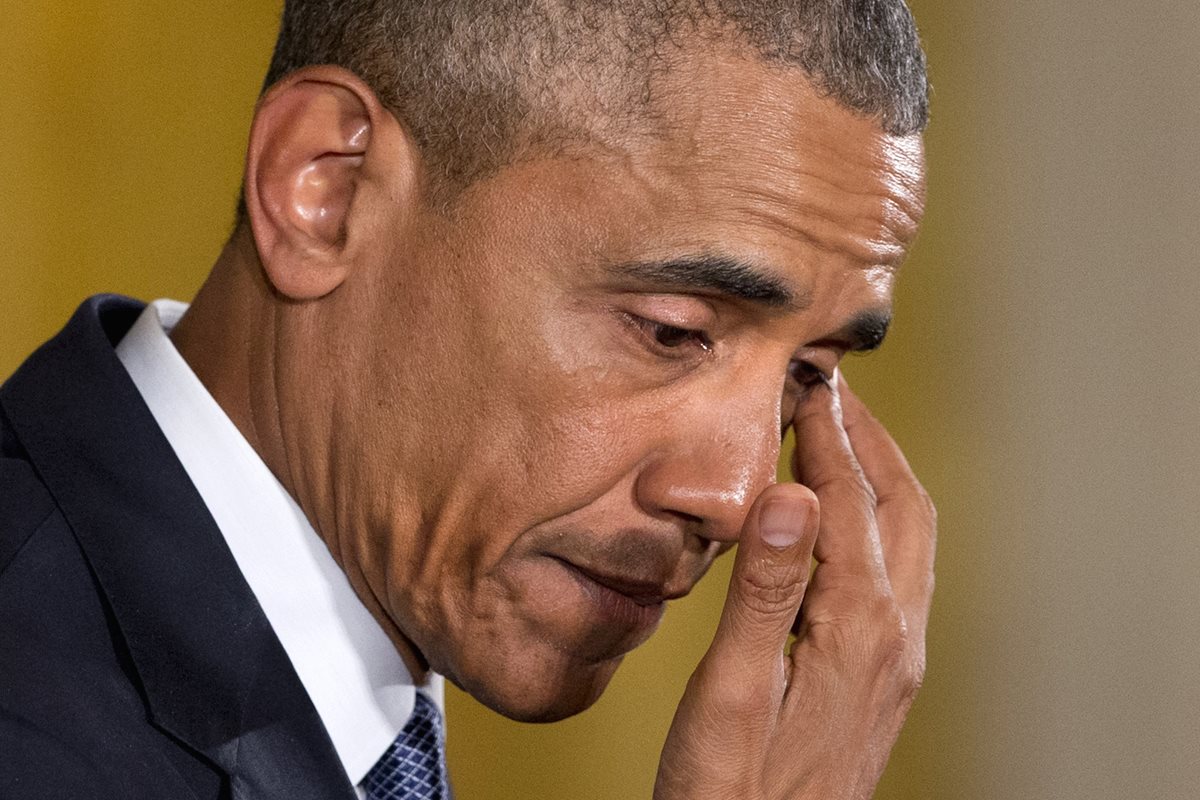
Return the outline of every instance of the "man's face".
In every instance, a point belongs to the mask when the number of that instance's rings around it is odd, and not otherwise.
[[[598,697],[624,654],[647,639],[661,617],[665,600],[685,594],[737,535],[750,502],[773,478],[780,438],[797,400],[850,350],[871,346],[886,326],[896,271],[922,210],[923,160],[920,139],[887,137],[874,124],[815,94],[797,72],[713,57],[681,68],[666,79],[660,135],[564,157],[517,163],[475,186],[449,218],[397,209],[367,271],[350,279],[333,298],[346,322],[328,340],[334,391],[320,401],[336,433],[329,445],[336,502],[333,550],[360,591],[375,600],[433,667],[497,710],[519,719],[553,719],[579,711]]]

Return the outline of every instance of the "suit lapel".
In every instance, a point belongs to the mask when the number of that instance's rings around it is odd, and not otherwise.
[[[136,319],[143,305],[124,298],[101,296],[87,300],[60,334],[37,351],[0,390],[0,405],[73,530],[109,602],[142,681],[153,722],[228,771],[236,798],[354,798],[354,793],[313,706],[208,511],[112,349]]]

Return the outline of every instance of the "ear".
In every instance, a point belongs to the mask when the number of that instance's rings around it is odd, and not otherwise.
[[[263,96],[256,110],[247,154],[245,200],[256,248],[268,280],[283,296],[296,300],[316,299],[333,291],[349,276],[358,259],[356,227],[361,217],[370,217],[360,208],[365,186],[374,178],[394,180],[396,169],[409,171],[400,178],[411,178],[412,163],[402,163],[413,152],[405,146],[387,148],[385,140],[405,137],[397,122],[362,81],[344,69],[327,66],[305,68],[286,77]]]

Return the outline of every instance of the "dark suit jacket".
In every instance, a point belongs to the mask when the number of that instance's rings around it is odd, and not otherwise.
[[[0,389],[0,798],[281,798],[355,798],[354,792],[313,706],[207,510],[112,349],[136,319],[142,304],[111,295],[86,301],[60,334],[37,351]]]

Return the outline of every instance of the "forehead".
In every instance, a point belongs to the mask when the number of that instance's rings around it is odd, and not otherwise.
[[[495,300],[495,282],[519,285],[523,293],[560,285],[585,287],[626,263],[694,262],[696,255],[746,265],[783,284],[806,313],[804,325],[831,331],[863,311],[888,314],[895,274],[916,233],[924,202],[924,158],[920,137],[890,137],[874,122],[818,94],[799,70],[707,51],[657,77],[650,87],[651,103],[617,129],[599,118],[582,144],[548,156],[520,159],[474,186],[451,219],[431,239],[443,254],[450,239],[469,262],[481,295]]]
[[[738,236],[815,248],[849,266],[895,271],[914,239],[923,210],[925,185],[923,145],[920,136],[897,137],[886,134],[875,122],[818,93],[799,70],[720,52],[702,52],[683,61],[658,80],[649,114],[651,132],[629,149],[623,165],[631,179],[668,214],[671,208],[707,227],[725,228]]]

